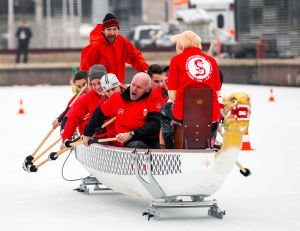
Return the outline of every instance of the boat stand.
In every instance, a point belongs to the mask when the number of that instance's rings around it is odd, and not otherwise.
[[[161,199],[155,199],[151,202],[149,207],[148,210],[142,213],[143,216],[148,216],[148,222],[152,217],[155,219],[159,219],[160,214],[157,209],[164,208],[198,208],[200,207],[205,208],[209,208],[208,211],[208,215],[219,219],[222,219],[225,214],[225,210],[220,210],[218,206],[217,205],[217,201],[215,200],[210,200],[204,201],[204,197],[198,196],[191,196],[191,201],[185,201],[176,197]]]
[[[143,162],[143,166],[146,171],[146,176],[149,180],[147,181],[139,174],[138,155],[137,151],[135,149],[132,153],[131,159],[132,169],[135,175],[151,196],[156,199],[151,201],[148,210],[142,213],[143,216],[148,216],[148,222],[150,218],[159,219],[160,213],[156,210],[159,208],[189,208],[204,207],[209,208],[208,215],[217,218],[222,219],[225,214],[225,210],[220,210],[218,206],[216,200],[204,200],[205,197],[201,195],[195,195],[191,196],[187,195],[167,197],[165,193],[155,179],[152,174],[152,170],[151,165],[152,156],[149,148],[145,154],[145,159]],[[179,197],[187,196],[191,198],[191,200],[185,200],[179,199]]]
[[[111,190],[111,189],[106,187],[94,177],[90,176],[81,179],[81,183],[79,187],[73,190],[83,193],[87,195],[90,193],[89,187],[87,186],[94,186],[93,192],[94,191],[104,191]],[[103,187],[99,187],[99,185],[101,186]]]

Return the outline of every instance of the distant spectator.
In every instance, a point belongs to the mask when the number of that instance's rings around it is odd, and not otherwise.
[[[27,62],[28,50],[29,43],[31,36],[32,38],[32,33],[29,27],[27,27],[26,21],[22,21],[21,25],[18,29],[16,33],[16,36],[18,40],[18,46],[16,59],[16,63],[19,63],[20,59],[21,52],[25,53],[24,54],[24,57],[23,62],[25,63]]]
[[[265,57],[266,49],[266,45],[264,41],[264,36],[262,33],[259,38],[259,40],[256,46],[256,58],[259,59],[264,59]]]

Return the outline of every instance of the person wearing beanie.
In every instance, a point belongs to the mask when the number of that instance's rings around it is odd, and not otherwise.
[[[105,97],[103,96],[103,92],[100,81],[103,76],[107,75],[106,69],[103,65],[97,64],[91,67],[89,71],[89,81],[92,88],[89,92],[82,96],[80,96],[68,113],[68,119],[63,131],[61,135],[63,144],[61,146],[61,150],[65,147],[64,143],[68,140],[71,140],[74,133],[77,127],[81,136],[85,126],[88,122],[96,107],[105,101]],[[99,132],[102,133],[102,136],[106,136],[106,129]]]
[[[173,148],[173,129],[170,122],[182,125],[184,119],[183,115],[184,105],[184,91],[188,88],[211,88],[213,91],[213,111],[211,120],[212,124],[212,133],[211,137],[215,139],[216,132],[218,125],[217,125],[220,113],[220,106],[218,100],[218,95],[221,89],[221,84],[218,66],[214,58],[202,52],[201,39],[198,35],[191,31],[186,31],[181,34],[176,35],[171,38],[172,41],[176,43],[176,49],[178,54],[171,59],[168,78],[168,91],[171,102],[166,103],[162,108],[161,113],[161,120],[162,132],[165,140],[166,148]]]
[[[88,71],[93,65],[97,64],[101,64],[106,67],[106,72],[115,74],[121,84],[124,84],[125,72],[125,63],[130,64],[135,70],[139,72],[146,71],[149,65],[147,64],[140,51],[126,38],[119,34],[120,25],[118,20],[116,16],[110,13],[105,15],[102,24],[98,24],[90,34],[90,44],[83,48],[81,55],[80,70],[84,70]]]
[[[101,78],[101,83],[102,89],[107,97],[108,98],[109,98],[116,92],[121,92],[121,85],[118,79],[115,74],[109,73]]]

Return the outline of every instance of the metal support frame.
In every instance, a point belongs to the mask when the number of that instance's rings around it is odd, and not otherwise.
[[[81,179],[82,183],[80,184],[79,188],[73,189],[76,191],[84,193],[87,195],[90,193],[88,186],[94,186],[93,192],[94,191],[102,191],[113,190],[111,189],[106,187],[94,177],[90,176]],[[101,185],[105,187],[100,187],[99,186],[99,185],[101,186]]]
[[[164,198],[167,196],[166,195],[157,182],[154,178],[152,174],[151,163],[152,158],[151,153],[148,148],[146,154],[145,152],[146,157],[144,163],[143,161],[143,165],[146,170],[147,175],[148,179],[151,182],[146,181],[143,177],[141,177],[139,173],[138,160],[138,154],[136,150],[135,149],[132,153],[132,162],[133,170],[135,175],[142,184],[153,198]]]
[[[225,210],[220,210],[215,199],[211,200],[204,201],[205,196],[201,195],[187,195],[192,199],[188,201],[184,201],[178,198],[186,195],[178,196],[167,197],[165,193],[154,178],[152,174],[152,170],[151,165],[152,156],[149,148],[146,153],[145,159],[143,163],[143,167],[145,168],[147,176],[149,182],[144,179],[139,173],[138,160],[138,154],[135,149],[132,153],[132,169],[135,175],[145,188],[148,192],[154,199],[150,203],[150,205],[147,211],[143,212],[142,216],[147,215],[149,221],[152,217],[158,220],[160,213],[156,210],[159,208],[189,208],[204,207],[209,208],[208,215],[217,218],[222,219],[225,214]]]
[[[143,212],[143,216],[147,215],[148,216],[148,220],[153,217],[155,219],[159,219],[160,214],[158,211],[159,208],[209,208],[208,211],[208,215],[219,219],[222,219],[225,214],[225,210],[220,210],[215,199],[214,200],[210,200],[204,201],[204,197],[202,196],[191,196],[191,201],[183,201],[182,199],[178,199],[178,197],[166,198],[166,200],[159,200],[155,199],[151,202],[149,207],[147,211]]]

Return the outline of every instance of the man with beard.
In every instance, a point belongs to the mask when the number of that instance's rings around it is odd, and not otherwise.
[[[131,42],[123,36],[119,34],[119,22],[115,16],[109,13],[108,13],[103,20],[103,24],[98,24],[94,30],[90,34],[90,44],[82,50],[81,57],[80,70],[89,70],[89,68],[96,64],[101,64],[106,67],[107,72],[115,74],[118,78],[121,83],[124,84],[125,70],[125,63],[131,64],[133,68],[139,72],[146,71],[149,65],[146,62],[142,56],[141,52],[137,50]]]

